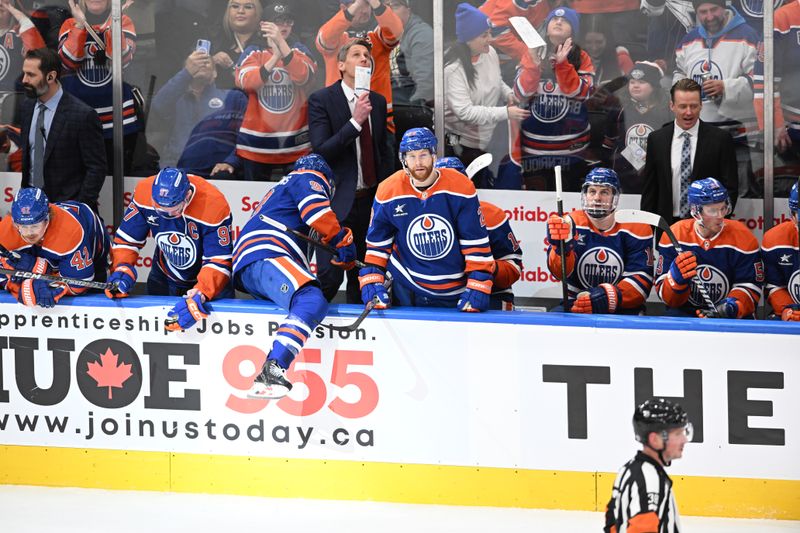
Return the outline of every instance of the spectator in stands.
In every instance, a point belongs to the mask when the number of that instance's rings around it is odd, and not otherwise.
[[[688,32],[692,30],[695,24],[694,11],[691,0],[641,0],[641,10],[647,17],[647,40],[645,57],[650,58],[654,61],[660,63],[664,72],[673,72],[675,67],[675,49]]]
[[[774,118],[774,142],[778,152],[800,162],[800,2],[791,2],[776,11],[774,17],[774,79],[775,87]],[[754,82],[755,98],[754,103],[760,131],[764,128],[763,104],[764,92],[764,60],[763,53],[759,53],[755,68]]]
[[[364,39],[371,44],[372,71],[371,82],[371,89],[384,97],[387,103],[387,127],[392,136],[395,131],[393,115],[391,77],[389,56],[393,48],[398,45],[403,34],[403,23],[397,15],[380,0],[343,0],[339,11],[319,29],[317,36],[317,48],[323,56],[325,67],[325,86],[329,86],[339,80],[338,51],[353,38]],[[374,13],[378,26],[370,31],[365,31]]]
[[[307,49],[300,43],[288,44],[294,20],[289,4],[277,3],[269,6],[265,14],[266,20],[261,22],[261,31],[268,44],[264,49],[248,48],[236,70],[236,84],[248,94],[249,102],[237,143],[237,155],[244,164],[244,176],[246,180],[279,180],[290,171],[293,164],[299,157],[310,153],[306,88],[316,72],[316,63],[308,56]]]
[[[21,73],[24,56],[27,51],[44,47],[45,43],[39,32],[25,13],[16,8],[11,0],[0,0],[0,53],[5,59],[4,63],[0,69],[0,121],[6,123],[12,121],[16,105],[16,95],[19,91],[19,78]]]
[[[246,49],[252,46],[260,49],[265,47],[266,43],[260,32],[260,23],[262,16],[262,5],[260,0],[228,0],[227,4],[228,8],[223,16],[222,25],[223,32],[219,37],[212,40],[212,57],[218,68],[217,86],[223,89],[230,89],[236,87],[234,72],[239,59]]]
[[[95,109],[102,123],[108,169],[109,174],[113,166],[114,155],[113,146],[113,104],[111,64],[112,50],[111,8],[110,0],[69,0],[72,17],[65,21],[60,31],[58,52],[68,73],[62,80],[64,90],[80,99]],[[124,166],[126,172],[130,171],[140,125],[135,97],[131,85],[123,83]],[[122,15],[123,40],[122,67],[127,68],[133,59],[136,48],[136,32],[133,22],[127,15]],[[101,42],[97,42],[86,29],[90,25]]]
[[[185,66],[158,91],[152,100],[152,112],[170,126],[168,137],[160,153],[161,157],[160,162],[162,166],[175,166],[192,129],[204,117],[222,108],[227,91],[218,89],[215,84],[217,73],[211,56],[204,50],[195,50],[185,59]]]
[[[433,28],[417,15],[413,13],[408,0],[389,0],[386,6],[396,13],[403,25],[403,33],[399,46],[394,48],[391,53],[392,81],[392,92],[394,103],[424,105],[433,100],[433,47]]]
[[[525,17],[533,27],[539,27],[546,17],[551,8],[549,1],[535,0],[491,0],[483,3],[479,8],[490,19],[493,38],[491,43],[498,53],[501,64],[501,69],[506,80],[507,71],[511,70],[507,79],[513,79],[514,71],[518,64],[527,53],[527,47],[518,36],[508,20],[512,17]]]
[[[624,46],[635,60],[644,57],[645,51],[646,25],[644,16],[640,10],[640,0],[573,0],[568,4],[581,15],[595,14],[600,20],[599,26],[605,28],[610,39],[609,45],[613,48]],[[575,30],[574,35],[580,35]]]
[[[726,8],[726,0],[692,0],[697,16],[698,26],[683,39],[676,50],[676,66],[673,82],[689,77],[701,85],[703,102],[700,118],[711,125],[727,130],[734,139],[738,169],[738,188],[736,183],[729,184],[741,195],[747,192],[753,180],[753,173],[746,133],[754,131],[756,121],[751,103],[753,99],[752,78],[758,46],[758,36],[734,7]]]
[[[737,9],[740,14],[744,18],[747,25],[754,29],[759,37],[760,42],[763,38],[763,0],[730,0],[729,4]],[[789,5],[793,0],[773,0],[774,10],[776,11],[784,5]]]
[[[366,235],[377,184],[391,174],[393,166],[392,146],[388,133],[386,102],[382,95],[373,90],[359,94],[355,92],[355,66],[368,67],[372,59],[367,40],[353,40],[340,48],[338,65],[342,80],[313,93],[309,98],[309,129],[313,151],[323,156],[336,175],[336,190],[330,204],[338,220],[352,231],[359,257],[363,258],[366,251]],[[325,297],[330,301],[336,294],[343,279],[343,270],[330,264],[331,254],[317,250],[318,277]],[[361,303],[361,294],[356,269],[348,272],[347,291],[347,303]]]
[[[640,172],[645,163],[647,148],[647,139],[650,133],[659,129],[672,118],[668,109],[666,97],[660,83],[664,73],[657,64],[649,62],[637,62],[631,71],[627,86],[620,98],[621,104],[618,108],[610,110],[605,128],[604,148],[610,152],[606,156],[612,163],[612,167],[619,177],[624,193],[641,194],[643,184]]]
[[[587,172],[584,156],[590,139],[590,125],[585,101],[592,93],[594,86],[594,67],[588,54],[573,42],[573,36],[580,34],[579,14],[570,8],[560,7],[549,12],[546,21],[546,49],[539,48],[531,51],[525,57],[518,72],[514,88],[515,94],[530,110],[531,116],[522,122],[520,134],[512,142],[512,149],[517,153],[516,160],[522,162],[526,188],[540,190],[554,190],[553,167],[560,165],[564,172],[564,190],[579,191],[584,176]]]
[[[248,102],[248,98],[242,91],[233,89],[227,92],[222,108],[209,114],[196,125],[191,132],[176,166],[191,174],[214,179],[242,179],[242,164],[236,153],[236,142]]]
[[[528,111],[517,106],[512,89],[502,81],[497,53],[490,45],[491,35],[489,18],[476,8],[466,3],[460,3],[456,12],[456,32],[457,40],[445,53],[445,99],[446,155],[458,157],[467,166],[476,158],[487,151],[498,123],[508,120],[522,120],[531,115]],[[473,176],[473,183],[482,184],[486,181],[486,172],[482,171]]]
[[[607,35],[608,29],[603,27],[601,23],[602,19],[597,15],[583,16],[581,21],[582,35],[581,43],[590,58],[595,70],[594,84],[596,91],[608,83],[613,81],[617,84],[626,82],[625,77],[633,67],[633,62],[627,49],[622,46],[615,47],[610,46],[610,40]],[[621,87],[617,86],[610,91],[613,92]]]
[[[731,136],[727,131],[711,126],[700,119],[702,106],[700,85],[690,79],[683,79],[675,83],[670,92],[670,109],[675,117],[674,121],[648,135],[645,165],[643,172],[644,181],[640,209],[658,214],[670,223],[690,216],[690,208],[687,195],[692,182],[708,177],[715,177],[724,185],[737,183],[734,147]],[[735,188],[731,189],[725,186],[733,208],[737,198]]]

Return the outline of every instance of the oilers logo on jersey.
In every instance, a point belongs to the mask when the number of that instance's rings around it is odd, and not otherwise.
[[[753,18],[763,18],[763,8],[764,0],[739,0],[738,3],[739,9],[743,14]],[[774,0],[773,2],[775,11],[779,8],[783,2],[783,0]]]
[[[428,213],[417,217],[409,224],[406,234],[408,248],[417,259],[425,261],[433,261],[446,256],[452,249],[454,242],[454,234],[452,226],[445,218],[436,214]]]
[[[295,86],[288,72],[282,68],[274,68],[270,74],[270,79],[269,83],[264,84],[258,92],[258,101],[263,108],[272,113],[281,114],[290,111],[295,100]]]
[[[609,247],[599,246],[591,249],[581,254],[577,264],[577,275],[583,287],[596,287],[603,283],[615,284],[621,279],[621,275],[624,269],[624,262],[618,252]]]
[[[95,58],[99,50],[97,44],[93,41],[87,40],[85,47],[86,59],[81,63],[77,73],[80,80],[86,85],[92,87],[100,87],[106,84],[111,78],[111,72],[108,66],[108,62],[102,65],[97,64]]]
[[[570,101],[562,94],[553,94],[557,87],[553,81],[549,79],[540,82],[540,90],[536,95],[530,107],[531,111],[536,118],[542,122],[547,123],[552,123],[557,122],[564,118],[569,111]]]
[[[789,293],[791,297],[795,304],[800,304],[800,270],[796,270],[792,275],[789,280],[787,287]]]
[[[625,146],[630,146],[634,144],[638,145],[645,151],[647,147],[647,138],[649,134],[656,130],[651,125],[644,123],[635,123],[626,132]]]
[[[701,308],[707,305],[704,298],[700,292],[699,285],[702,283],[711,299],[714,303],[718,303],[729,295],[730,285],[728,279],[721,270],[712,265],[702,265],[697,267],[697,283],[692,283],[689,299],[690,304]]]
[[[194,263],[197,257],[196,246],[193,240],[188,236],[184,234],[176,232],[167,232],[158,234],[156,238],[156,244],[167,260],[168,264],[179,269],[185,269]]]
[[[9,71],[11,62],[9,54],[6,48],[0,45],[0,80],[4,80]]]

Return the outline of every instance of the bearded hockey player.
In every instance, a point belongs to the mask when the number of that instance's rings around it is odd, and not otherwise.
[[[3,257],[0,262],[3,268],[63,276],[74,279],[105,281],[107,271],[110,239],[101,220],[86,204],[71,201],[51,204],[43,190],[36,188],[26,188],[19,191],[12,203],[11,216],[0,221],[0,253]],[[0,274],[0,284],[26,306],[53,307],[62,297],[82,294],[89,290],[85,287],[57,284],[42,280],[6,278]],[[12,257],[9,251],[19,255],[19,259]]]
[[[677,533],[681,531],[679,515],[672,489],[672,481],[664,469],[674,460],[681,458],[685,444],[692,441],[693,429],[687,414],[681,406],[663,398],[653,398],[636,407],[633,417],[633,424],[636,440],[642,443],[643,449],[620,469],[614,483],[611,498],[606,509],[606,523],[604,529],[605,533],[639,533],[650,532]]]
[[[688,202],[692,218],[678,221],[671,228],[684,251],[678,254],[665,233],[661,238],[656,273],[656,290],[659,297],[667,306],[667,314],[674,316],[699,316],[705,318],[751,318],[761,296],[761,287],[764,277],[758,242],[745,225],[738,221],[725,219],[731,210],[728,192],[720,182],[712,177],[692,182],[688,190]],[[698,286],[702,282],[715,308],[710,310]]]
[[[341,227],[329,204],[334,192],[334,174],[323,158],[315,153],[297,159],[294,169],[264,196],[253,215],[244,227],[234,247],[233,268],[236,287],[259,299],[270,300],[288,311],[287,317],[278,329],[269,355],[246,396],[256,399],[279,398],[286,395],[293,387],[284,374],[313,331],[327,313],[328,304],[307,259],[310,255],[306,242],[295,237],[290,230],[308,233],[312,230],[318,234],[322,243],[336,248],[338,254],[332,263],[346,270],[353,268],[357,254],[350,228]]]
[[[147,283],[147,293],[151,295],[182,296],[170,313],[166,328],[173,331],[192,327],[195,323],[208,315],[205,302],[218,298],[232,298],[234,293],[229,281],[232,249],[231,216],[229,205],[220,191],[201,177],[184,173],[179,169],[166,167],[157,174],[139,182],[115,235],[112,250],[112,273],[108,280],[117,284],[117,291],[105,291],[109,298],[126,297],[137,280],[136,262],[149,234],[153,236],[156,246]]]
[[[490,301],[490,310],[513,310],[514,300],[512,285],[521,278],[522,265],[522,252],[519,241],[514,234],[509,223],[509,219],[505,212],[497,206],[485,201],[480,201],[481,213],[485,218],[494,263],[492,277],[493,283]],[[466,175],[465,168],[462,161],[457,157],[444,157],[436,160],[434,168],[452,168]]]
[[[396,306],[455,307],[464,312],[482,312],[489,308],[494,260],[491,254],[488,235],[475,188],[466,176],[450,168],[434,168],[437,139],[428,128],[412,128],[403,135],[399,148],[403,169],[394,173],[379,185],[373,205],[371,222],[367,234],[366,267],[360,270],[359,279],[365,305],[376,297],[381,301],[375,308],[387,308],[392,303],[384,285],[386,268],[393,278],[393,299]]]
[[[562,274],[559,243],[564,242],[569,300],[567,310],[574,313],[606,313],[641,314],[652,286],[652,229],[645,224],[616,222],[615,215],[620,193],[620,183],[616,172],[606,168],[595,168],[586,175],[581,191],[581,209],[565,216],[551,215],[547,224],[548,267],[551,273],[560,279]]]
[[[766,282],[766,295],[776,317],[786,321],[800,321],[800,256],[798,256],[798,186],[796,182],[790,191],[789,204],[792,218],[772,228],[765,233],[762,243],[762,252]]]

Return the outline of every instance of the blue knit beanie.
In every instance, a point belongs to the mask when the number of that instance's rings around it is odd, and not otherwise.
[[[566,7],[557,7],[548,14],[544,22],[545,31],[551,19],[555,17],[562,17],[568,21],[572,29],[572,36],[575,40],[580,33],[579,14],[573,9]]]
[[[457,6],[456,15],[456,34],[458,42],[465,43],[479,36],[487,30],[491,29],[489,18],[472,5],[466,3],[462,3]]]

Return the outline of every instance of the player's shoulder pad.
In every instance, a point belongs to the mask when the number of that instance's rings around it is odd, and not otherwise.
[[[779,247],[797,247],[797,228],[795,224],[792,220],[787,220],[768,230],[764,235],[762,241],[762,248],[766,250]]]
[[[508,220],[508,217],[504,211],[494,204],[482,200],[480,203],[481,210],[485,219],[487,228],[494,229],[500,226]]]
[[[409,196],[417,196],[416,192],[411,185],[409,178],[404,170],[398,170],[382,181],[378,186],[375,199],[380,203],[384,203],[398,197]]]
[[[694,235],[694,219],[684,219],[676,222],[670,227],[676,238],[680,242],[692,242],[695,240]],[[663,232],[659,241],[659,245],[666,245],[671,246],[671,242],[666,232]]]
[[[653,237],[653,231],[651,225],[640,223],[626,222],[628,223],[618,223],[620,230],[624,230],[638,238],[643,238],[648,239]]]
[[[746,252],[758,251],[760,248],[757,238],[744,223],[737,220],[730,219],[725,221],[725,225],[722,236],[724,240],[724,244],[728,244],[733,246]]]
[[[50,203],[50,221],[46,231],[45,236],[42,242],[42,248],[57,254],[64,255],[72,252],[80,246],[84,236],[84,229],[77,217],[63,207]]]
[[[13,218],[9,215],[0,220],[0,243],[9,250],[15,250],[23,248],[31,246],[25,242],[20,236],[18,231],[13,224]]]
[[[591,227],[588,215],[582,210],[574,210],[564,214],[571,219],[576,226],[585,227]]]
[[[439,168],[440,176],[435,184],[430,189],[432,194],[449,194],[464,197],[470,197],[477,196],[477,192],[471,180],[459,171],[449,168]]]
[[[188,217],[208,225],[217,225],[223,222],[231,213],[229,205],[223,194],[213,185],[201,177],[189,174],[189,179],[190,183],[194,188],[194,194],[184,214]]]
[[[154,206],[152,196],[152,187],[156,177],[157,176],[153,175],[140,181],[135,187],[132,201],[139,206],[154,210]]]

